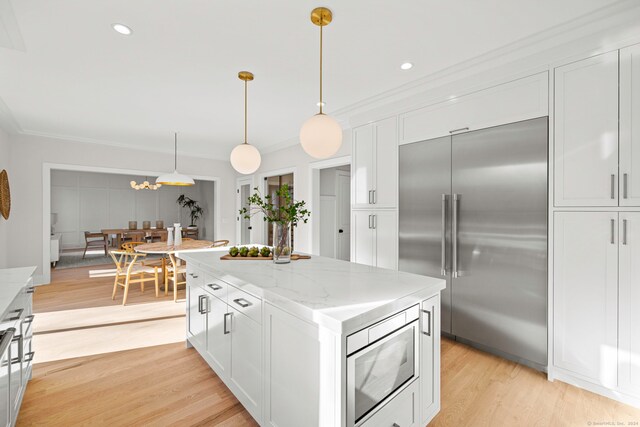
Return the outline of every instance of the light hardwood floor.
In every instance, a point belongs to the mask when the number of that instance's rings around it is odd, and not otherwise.
[[[28,387],[17,425],[75,426],[83,425],[135,426],[140,425],[165,426],[253,426],[257,425],[235,398],[193,349],[184,346],[184,291],[179,292],[180,301],[174,305],[171,295],[156,300],[151,288],[142,295],[136,286],[130,293],[127,307],[120,306],[121,299],[111,300],[112,278],[87,279],[90,268],[53,271],[53,285],[37,288],[34,303],[36,317],[34,342],[36,353],[34,376]],[[442,340],[442,411],[430,425],[437,426],[587,426],[605,422],[640,422],[640,410],[613,401],[560,382],[548,382],[544,374],[449,340]]]

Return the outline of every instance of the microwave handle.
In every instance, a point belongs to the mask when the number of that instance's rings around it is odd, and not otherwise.
[[[431,311],[422,309],[423,315],[422,320],[423,324],[422,325],[422,333],[430,337],[432,332],[431,327],[431,323],[432,318]],[[425,326],[425,317],[427,320],[426,319],[427,323]]]

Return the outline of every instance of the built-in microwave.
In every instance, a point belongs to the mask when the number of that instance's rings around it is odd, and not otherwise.
[[[419,306],[415,305],[405,310],[347,337],[347,387],[346,391],[347,405],[347,426],[358,426],[419,377]]]

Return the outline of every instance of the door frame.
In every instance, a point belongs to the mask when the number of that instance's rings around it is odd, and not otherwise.
[[[239,177],[236,180],[236,209],[235,213],[236,219],[236,234],[236,244],[241,245],[241,226],[242,222],[239,216],[239,212],[242,207],[241,195],[240,190],[241,186],[248,184],[250,185],[250,191],[255,187],[254,180],[254,175]],[[253,226],[250,232],[250,243],[253,243]]]
[[[309,192],[310,196],[309,210],[312,212],[319,212],[320,202],[320,170],[339,166],[352,165],[352,156],[348,155],[309,163],[308,167],[309,173]],[[309,221],[311,223],[309,229],[309,240],[311,248],[311,253],[315,255],[319,255],[320,247],[320,221],[314,219],[315,215],[312,215]],[[353,169],[351,172],[351,204],[353,204]]]

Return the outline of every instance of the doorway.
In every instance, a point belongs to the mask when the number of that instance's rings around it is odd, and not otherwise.
[[[249,208],[248,200],[251,194],[253,180],[250,176],[249,178],[239,178],[237,181],[237,203],[236,201],[237,229],[236,234],[237,243],[241,245],[247,245],[252,243],[252,231],[251,220],[244,217],[244,215],[240,215],[239,211],[244,208],[250,209]]]
[[[349,164],[320,170],[319,249],[319,255],[347,261],[350,260],[350,233],[351,168]]]

